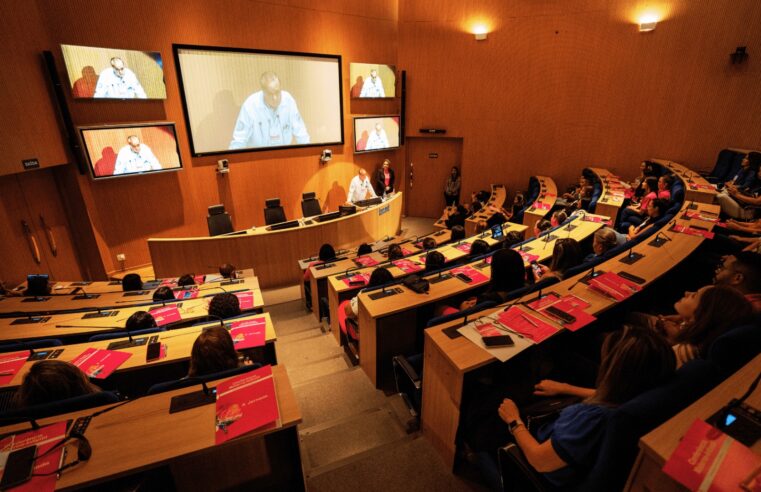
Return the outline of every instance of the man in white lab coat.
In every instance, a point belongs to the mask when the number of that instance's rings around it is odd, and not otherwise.
[[[374,132],[373,130],[369,136],[364,150],[372,150],[385,149],[390,147],[386,132],[385,131],[380,123],[376,123]]]
[[[365,169],[360,169],[357,175],[352,179],[347,197],[347,203],[354,203],[363,200],[377,197],[370,180],[368,177]]]
[[[127,139],[128,144],[121,148],[117,156],[114,171],[114,175],[135,173],[162,169],[161,165],[149,146],[141,143],[139,138],[135,135],[130,135]]]
[[[378,76],[376,68],[370,71],[370,77],[364,81],[360,94],[360,98],[382,98],[386,97],[382,81]]]
[[[103,70],[99,75],[93,98],[108,98],[129,99],[138,98],[146,100],[147,96],[138,79],[133,71],[126,67],[122,59],[118,57],[113,57],[110,61],[111,67]]]

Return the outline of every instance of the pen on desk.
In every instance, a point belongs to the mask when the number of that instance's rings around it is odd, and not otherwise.
[[[0,376],[11,376],[15,375],[15,372],[13,371],[2,371],[4,372],[0,372]]]
[[[538,325],[531,319],[526,315],[522,313],[519,315],[526,321],[530,324],[535,327],[538,327]]]
[[[520,333],[516,331],[509,328],[500,322],[496,320],[493,320],[493,324],[499,329],[517,336],[522,339],[526,338]]]

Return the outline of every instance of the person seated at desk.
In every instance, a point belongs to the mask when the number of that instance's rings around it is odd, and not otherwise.
[[[235,368],[240,366],[239,358],[234,346],[234,343],[230,334],[226,329],[219,326],[214,326],[203,330],[194,343],[191,352],[189,372],[187,377],[193,377],[204,376]]]
[[[363,256],[372,253],[372,248],[369,244],[365,243],[363,243],[358,246],[357,251],[357,256]]]
[[[334,248],[330,243],[325,243],[320,247],[317,260],[309,263],[303,274],[303,281],[306,309],[312,310],[311,280],[312,276],[311,271],[311,267],[316,265],[328,263],[336,259],[336,253]]]
[[[581,208],[586,209],[590,202],[594,188],[591,179],[582,174],[579,179],[579,184],[572,187],[565,193],[561,197],[556,200],[556,205],[565,208],[570,214],[570,212]]]
[[[132,331],[153,328],[157,327],[157,324],[154,318],[149,312],[143,311],[137,311],[128,318],[125,324],[125,329],[128,331]]]
[[[450,242],[456,242],[461,240],[465,238],[465,231],[464,227],[460,225],[457,225],[453,227],[452,226],[451,231]]]
[[[552,260],[549,267],[543,264],[535,263],[537,265],[539,272],[534,272],[535,282],[539,282],[540,280],[556,276],[559,280],[563,280],[566,271],[582,263],[583,259],[583,254],[580,245],[575,239],[569,238],[562,238],[556,240],[553,250]]]
[[[390,168],[390,159],[385,159],[382,164],[381,168],[376,171],[375,178],[375,183],[374,190],[376,195],[380,196],[393,193],[394,190],[395,178],[394,170]]]
[[[356,176],[351,181],[346,202],[350,205],[360,201],[373,198],[378,198],[369,179],[366,170],[361,168]]]
[[[446,258],[441,252],[434,250],[427,252],[425,259],[425,265],[424,274],[432,271],[438,270],[444,267],[446,262]]]
[[[675,372],[675,356],[665,339],[652,331],[643,328],[627,326],[608,335],[603,344],[596,388],[585,393],[586,398],[583,402],[566,407],[560,413],[556,420],[541,427],[532,435],[521,419],[520,411],[513,400],[506,398],[499,407],[498,414],[503,423],[501,428],[503,436],[510,435],[524,454],[529,464],[555,486],[561,488],[568,487],[580,482],[598,459],[608,417],[616,408],[643,393],[669,380]],[[541,381],[537,387],[537,394],[547,394]]]
[[[499,304],[503,303],[507,298],[509,293],[525,286],[526,271],[522,257],[517,251],[510,249],[503,249],[493,253],[491,265],[491,277],[487,290],[478,296],[470,297],[462,302],[459,307],[461,311],[486,301],[493,301]]]
[[[672,344],[676,357],[678,367],[695,358],[703,358],[707,355],[708,349],[714,340],[729,329],[750,322],[752,315],[751,303],[736,289],[724,285],[710,286],[701,287],[695,292],[686,291],[682,298],[673,305],[677,314],[665,316],[640,315],[657,332],[662,335]]]
[[[235,266],[229,263],[225,263],[219,267],[219,272],[222,278],[226,279],[233,280],[237,278],[237,272]]]
[[[636,179],[629,184],[633,192],[633,197],[638,201],[645,193],[645,180],[649,177],[656,177],[655,166],[651,161],[643,161],[640,166],[640,174]]]
[[[647,216],[638,226],[630,225],[628,227],[626,237],[628,242],[644,231],[665,214],[668,204],[665,200],[657,198],[650,201],[647,208]]]
[[[422,244],[422,249],[426,251],[428,251],[436,248],[437,246],[435,239],[432,237],[427,237],[423,239]]]
[[[445,221],[446,228],[452,229],[457,226],[464,227],[465,221],[469,214],[468,209],[462,205],[457,205],[453,212],[449,214],[449,215]]]
[[[741,163],[741,167],[737,174],[730,180],[724,183],[725,187],[731,185],[739,189],[745,189],[754,187],[757,180],[757,175],[761,166],[761,153],[757,152],[749,152],[743,159]]]
[[[604,227],[597,230],[593,236],[592,252],[584,258],[584,262],[590,261],[603,256],[609,251],[617,246],[622,244],[626,241],[626,237],[622,234],[617,233],[609,227]]]
[[[754,252],[746,251],[731,255],[727,255],[722,258],[721,262],[716,268],[713,281],[714,285],[721,285],[730,286],[742,293],[751,304],[755,313],[761,312],[761,255]]]
[[[240,303],[238,297],[231,293],[221,293],[213,296],[208,307],[208,316],[225,319],[241,315]]]
[[[761,219],[757,219],[752,221],[739,221],[735,219],[727,219],[725,229],[733,231],[737,231],[742,233],[756,235],[761,234]]]
[[[761,166],[761,153],[753,152],[747,156],[743,162],[749,161],[750,169],[755,169],[755,179],[746,186],[741,186],[731,182],[726,184],[723,191],[716,195],[716,200],[721,206],[722,213],[732,218],[748,220],[753,218],[756,211],[754,207],[761,205],[761,184],[761,171],[758,166]]]
[[[524,236],[522,232],[516,231],[511,231],[507,233],[506,232],[502,245],[503,249],[508,249],[517,244],[523,242]]]
[[[486,221],[486,228],[490,229],[495,226],[503,224],[509,220],[510,216],[508,212],[503,209],[505,208],[500,208],[497,212],[493,213]]]
[[[367,285],[363,288],[369,288],[382,285],[392,281],[394,277],[388,269],[384,267],[378,267],[373,270]],[[354,296],[344,307],[347,319],[351,319],[356,320],[358,317],[358,296]],[[358,335],[358,329],[356,331]]]
[[[139,274],[133,273],[129,273],[123,277],[122,282],[122,288],[124,292],[134,291],[138,291],[142,290],[143,284],[142,278]]]
[[[58,360],[42,360],[33,364],[25,376],[21,385],[15,393],[13,403],[16,408],[21,408],[39,405],[100,392],[100,388],[91,383],[83,371],[71,363]]]
[[[490,250],[490,246],[486,241],[481,239],[477,239],[472,243],[470,251],[467,257],[469,261],[474,258],[487,254]]]
[[[543,232],[548,230],[552,228],[551,222],[545,219],[542,219],[537,221],[534,225],[533,229],[534,237],[539,238]]]
[[[399,260],[404,258],[404,252],[402,248],[399,244],[391,244],[388,248],[387,253],[387,257],[389,261]]]
[[[171,287],[167,286],[159,286],[154,292],[151,299],[155,302],[174,300],[175,298],[175,294]]]
[[[562,210],[557,210],[553,212],[550,219],[550,224],[552,228],[557,227],[562,224],[567,220],[568,216],[565,211],[561,209]]]
[[[195,278],[196,277],[192,274],[183,274],[177,281],[177,286],[179,287],[183,287],[192,286],[196,285]]]

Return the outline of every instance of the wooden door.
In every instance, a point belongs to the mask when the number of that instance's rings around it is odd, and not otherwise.
[[[406,201],[406,212],[407,216],[439,218],[445,206],[444,195],[444,190],[447,179],[453,166],[460,167],[462,152],[462,138],[424,138],[408,137],[406,142],[407,156],[405,169]]]

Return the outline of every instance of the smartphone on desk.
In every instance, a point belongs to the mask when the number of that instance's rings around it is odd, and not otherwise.
[[[513,346],[514,342],[509,335],[500,335],[496,336],[485,336],[481,338],[485,346],[490,347],[502,347]]]
[[[0,490],[6,490],[29,481],[32,477],[33,470],[37,453],[37,446],[34,445],[13,451],[8,454],[4,469],[0,483]]]
[[[161,346],[162,346],[161,342],[148,343],[147,347],[146,358],[146,362],[154,361],[159,359],[161,354]]]
[[[455,276],[459,279],[466,283],[471,283],[472,281],[472,279],[468,276],[463,273],[457,273]]]

